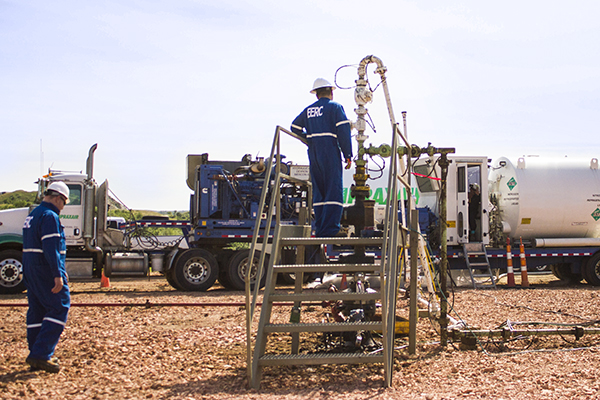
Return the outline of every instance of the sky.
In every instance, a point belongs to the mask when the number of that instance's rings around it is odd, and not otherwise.
[[[372,54],[384,62],[392,107],[398,121],[406,110],[409,140],[421,146],[454,147],[457,154],[490,157],[531,155],[569,157],[599,157],[600,77],[600,1],[426,1],[401,1],[311,0],[294,2],[275,0],[189,0],[149,1],[0,0],[0,192],[18,190],[36,191],[35,181],[50,168],[66,171],[84,171],[88,149],[97,142],[94,173],[97,183],[108,179],[112,191],[129,209],[188,210],[190,191],[187,185],[186,155],[208,153],[211,160],[240,160],[245,154],[268,156],[277,124],[288,129],[292,119],[316,99],[309,92],[317,76],[337,83],[334,99],[343,105],[350,120],[356,120],[353,88],[359,61]],[[390,143],[391,126],[381,85],[368,108],[376,130],[367,132],[370,144]],[[292,139],[281,149],[290,162],[307,163],[306,148]],[[380,80],[370,65],[367,78],[374,88]]]

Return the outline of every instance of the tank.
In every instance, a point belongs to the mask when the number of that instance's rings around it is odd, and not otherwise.
[[[600,173],[598,169],[598,159],[523,157],[514,162],[504,156],[493,161],[489,174],[489,194],[492,204],[496,199],[503,232],[512,239],[532,240],[538,238],[600,238]]]

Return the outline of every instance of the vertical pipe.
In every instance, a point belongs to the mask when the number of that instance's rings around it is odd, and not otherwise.
[[[409,323],[409,354],[416,354],[416,329],[418,317],[418,306],[417,302],[418,298],[417,290],[418,270],[417,264],[418,256],[418,236],[417,232],[418,228],[418,210],[410,210],[410,219],[411,223],[410,228],[410,281],[409,294],[410,300]]]
[[[446,222],[447,216],[447,175],[449,162],[445,153],[442,153],[440,157],[441,177],[440,204],[440,226],[441,230],[440,235],[441,248],[440,253],[441,258],[440,275],[441,282],[440,307],[440,340],[442,348],[447,347],[447,328],[448,324],[447,315],[447,268],[448,264],[447,255],[447,226]]]

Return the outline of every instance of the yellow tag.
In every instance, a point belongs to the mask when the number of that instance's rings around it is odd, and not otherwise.
[[[522,218],[521,223],[523,225],[527,224],[531,224],[531,218]]]
[[[447,221],[447,227],[450,228],[456,228],[456,221]]]

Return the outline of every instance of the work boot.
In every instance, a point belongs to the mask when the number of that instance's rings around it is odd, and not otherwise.
[[[58,363],[58,358],[52,358],[49,360],[42,360],[29,357],[26,359],[26,363],[30,365],[32,371],[43,370],[47,372],[53,373],[57,373],[60,371],[60,367]]]
[[[346,238],[350,236],[350,232],[348,228],[346,228],[342,227],[335,236],[336,237],[346,237]]]

